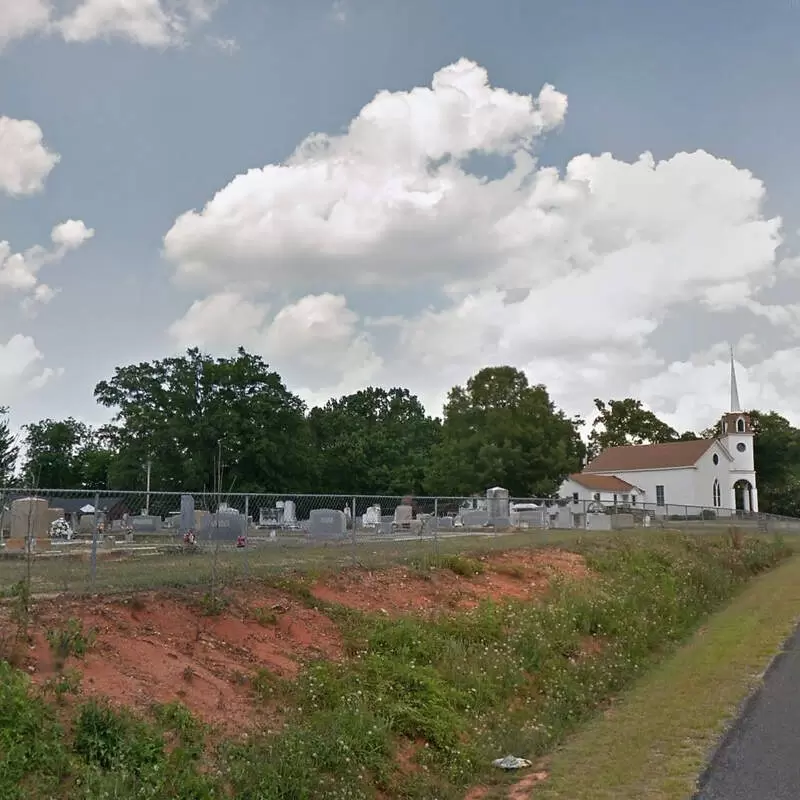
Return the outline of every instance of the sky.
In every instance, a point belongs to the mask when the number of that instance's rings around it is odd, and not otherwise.
[[[240,345],[261,354],[310,405],[371,385],[407,386],[438,416],[449,389],[485,366],[508,364],[521,368],[567,412],[591,416],[593,398],[635,397],[679,430],[706,428],[728,408],[729,348],[734,347],[742,404],[781,412],[800,425],[800,219],[799,52],[800,3],[795,0],[675,0],[671,3],[576,0],[302,0],[0,0],[0,403],[10,407],[12,424],[71,416],[99,425],[110,415],[93,400],[93,387],[120,366],[176,354],[190,346],[227,356]]]

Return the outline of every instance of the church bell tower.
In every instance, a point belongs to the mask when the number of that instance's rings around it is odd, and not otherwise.
[[[741,409],[736,377],[734,355],[731,348],[730,361],[730,411],[723,415],[720,425],[720,440],[730,454],[733,460],[729,467],[729,477],[728,486],[730,501],[730,508],[748,512],[758,512],[758,500],[754,459],[754,434],[750,415]]]

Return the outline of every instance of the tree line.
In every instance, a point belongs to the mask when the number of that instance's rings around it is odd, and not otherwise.
[[[508,488],[513,496],[551,496],[568,473],[579,471],[588,459],[605,447],[703,438],[715,435],[714,425],[699,433],[675,431],[635,399],[594,400],[596,411],[585,440],[581,435],[588,422],[558,409],[543,385],[531,385],[524,373],[510,366],[487,367],[449,392],[441,419],[428,415],[419,399],[405,388],[366,388],[310,409],[259,356],[240,348],[232,358],[215,358],[194,348],[179,356],[115,368],[114,376],[97,384],[93,395],[99,404],[115,411],[111,423],[95,429],[76,419],[46,419],[24,426],[21,443],[10,432],[6,408],[0,427],[0,477],[6,486],[98,490],[135,490],[144,488],[146,464],[150,463],[152,490],[213,491],[220,452],[225,492],[469,496],[495,484]],[[800,516],[800,431],[775,412],[752,411],[761,507],[776,513]]]

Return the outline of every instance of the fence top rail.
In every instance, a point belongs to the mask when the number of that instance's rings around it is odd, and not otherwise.
[[[218,492],[211,490],[178,490],[116,489],[16,487],[0,487],[0,499],[16,499],[35,496],[61,498],[73,497],[122,498],[134,495],[150,498],[156,502],[159,498],[175,498],[185,494],[200,498],[221,498],[227,502],[262,497],[279,498],[291,498],[297,500],[316,500],[326,497],[332,501],[350,503],[353,499],[395,502],[400,498],[412,497],[415,502],[470,503],[476,500],[486,501],[485,494],[457,495],[417,495],[411,492],[391,494],[260,491]],[[755,512],[727,507],[713,507],[679,503],[657,503],[639,502],[635,504],[607,503],[601,505],[618,509],[642,512],[658,512],[671,516],[712,514],[723,517],[745,515],[789,522],[799,522],[800,518],[760,511]],[[575,500],[571,498],[522,496],[509,496],[509,503],[535,503],[542,506],[587,509],[597,501],[585,499]]]

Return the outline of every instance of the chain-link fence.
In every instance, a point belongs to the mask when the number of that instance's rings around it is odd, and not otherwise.
[[[0,595],[7,595],[23,584],[31,594],[122,592],[176,586],[223,587],[245,578],[357,565],[370,567],[417,560],[424,563],[451,553],[480,549],[509,548],[525,544],[572,541],[591,532],[670,528],[712,533],[734,526],[762,533],[800,533],[800,520],[728,510],[676,505],[599,506],[596,502],[534,498],[305,495],[240,493],[236,494],[0,489],[2,548],[0,552]]]

